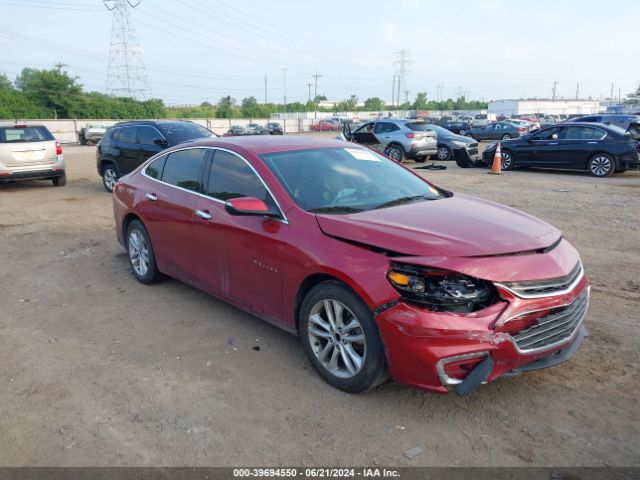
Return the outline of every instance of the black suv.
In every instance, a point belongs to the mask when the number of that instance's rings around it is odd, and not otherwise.
[[[188,121],[177,121],[135,121],[121,122],[114,125],[107,130],[98,145],[96,156],[98,173],[102,177],[104,186],[107,191],[111,192],[118,178],[132,171],[150,157],[167,148],[191,140],[216,136],[213,132],[195,123]]]

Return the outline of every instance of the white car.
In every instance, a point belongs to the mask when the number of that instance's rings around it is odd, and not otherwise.
[[[44,125],[36,124],[0,124],[0,181],[4,181],[28,179],[50,179],[55,186],[64,186],[66,182],[66,170],[61,145]]]

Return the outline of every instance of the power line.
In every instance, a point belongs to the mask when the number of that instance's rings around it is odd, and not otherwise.
[[[129,8],[135,8],[139,3],[134,3],[130,0],[103,0],[105,7],[113,13],[107,79],[107,91],[114,95],[140,99],[145,97],[145,93],[148,89],[146,79],[146,73],[139,46],[136,39],[134,28],[130,20]]]

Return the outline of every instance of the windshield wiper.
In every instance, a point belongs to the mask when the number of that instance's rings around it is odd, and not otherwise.
[[[373,208],[378,209],[385,208],[404,204],[409,203],[420,200],[433,200],[430,198],[426,197],[423,195],[416,195],[410,196],[400,197],[396,199],[383,203]]]
[[[314,213],[355,213],[364,211],[360,208],[356,208],[348,206],[342,206],[337,205],[333,206],[328,206],[320,207],[309,210],[309,212]]]

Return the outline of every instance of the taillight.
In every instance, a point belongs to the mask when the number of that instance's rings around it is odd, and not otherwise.
[[[56,155],[62,155],[62,148],[60,142],[56,141]]]
[[[406,133],[406,137],[411,139],[414,138],[415,134],[414,136],[414,133]]]

